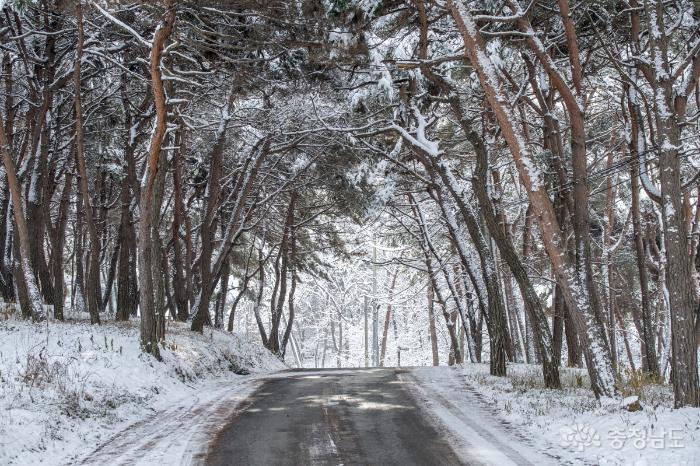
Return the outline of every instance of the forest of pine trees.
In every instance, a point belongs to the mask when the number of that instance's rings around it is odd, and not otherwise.
[[[247,313],[265,347],[284,358],[304,335],[294,324],[309,311],[307,287],[345,287],[340,270],[359,258],[389,271],[379,278],[390,296],[408,286],[421,290],[421,311],[437,365],[436,326],[448,333],[451,363],[488,361],[492,375],[504,376],[509,362],[540,363],[546,387],[559,388],[561,365],[586,367],[595,397],[617,397],[621,368],[631,368],[672,384],[676,407],[700,405],[697,351],[700,340],[700,2],[685,0],[484,0],[304,0],[285,2],[261,0],[5,0],[0,13],[0,149],[0,300],[17,304],[23,318],[32,320],[86,318],[92,322],[139,320],[142,350],[159,359],[170,321],[187,322],[196,333],[208,326],[230,330]],[[336,307],[340,319],[326,330],[340,358],[343,347],[343,306],[327,294],[313,297],[316,306]],[[377,259],[347,238],[359,226],[393,251]],[[381,364],[393,311],[390,303],[373,309],[383,317]],[[366,310],[370,276],[358,289],[346,288]],[[372,274],[367,266],[354,274]]]

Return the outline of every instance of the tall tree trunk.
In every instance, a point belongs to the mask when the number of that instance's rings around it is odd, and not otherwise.
[[[477,252],[483,279],[485,285],[489,311],[485,314],[490,346],[490,369],[491,375],[506,376],[506,361],[509,351],[508,343],[509,339],[505,311],[494,263],[489,246],[478,223],[476,214],[464,199],[449,168],[444,164],[432,164],[426,157],[423,162],[429,172],[433,172],[433,179],[440,188],[435,190],[434,196],[440,206],[441,210],[447,221],[447,226],[460,254],[460,258],[465,268],[470,266],[470,261],[467,255],[463,236],[459,232],[459,227],[451,206],[447,204],[448,195],[456,205]],[[465,312],[460,312],[462,316],[462,322],[466,321]],[[459,300],[455,303],[460,306]]]
[[[397,267],[389,284],[389,289],[388,291],[389,295],[383,328],[382,338],[381,342],[380,353],[380,367],[384,367],[384,363],[386,352],[387,341],[389,325],[392,318],[392,307],[393,291],[395,287],[398,274],[400,268]]]
[[[223,163],[223,153],[225,146],[228,120],[228,114],[223,114],[221,118],[220,124],[216,134],[216,139],[209,158],[209,170],[205,194],[204,215],[200,227],[201,249],[198,265],[199,272],[201,276],[201,290],[198,299],[198,308],[192,323],[192,330],[201,331],[204,324],[209,318],[210,300],[215,287],[215,283],[219,281],[217,274],[212,274],[212,260],[214,252],[214,238],[216,230],[217,216],[222,191],[221,182]],[[233,93],[229,97],[229,106],[232,98]],[[240,185],[234,187],[240,190]]]
[[[69,170],[65,176],[65,180],[60,202],[58,215],[52,236],[52,240],[51,263],[53,276],[54,308],[54,318],[61,321],[64,321],[64,274],[63,261],[66,227],[69,209],[69,204],[72,188],[72,174]]]
[[[272,302],[272,322],[268,337],[268,341],[267,348],[275,354],[280,354],[279,328],[284,305],[286,299],[287,283],[287,275],[289,262],[290,248],[290,241],[294,223],[294,213],[297,195],[296,191],[292,191],[286,215],[284,224],[279,256],[280,260],[279,281],[279,287],[277,300]]]
[[[35,277],[31,269],[30,260],[30,253],[31,249],[27,224],[24,212],[20,183],[16,173],[14,162],[7,143],[5,126],[2,117],[0,117],[0,149],[3,159],[3,164],[10,194],[16,229],[16,236],[19,242],[17,249],[19,253],[15,269],[22,277],[14,276],[19,294],[26,296],[26,300],[21,305],[22,315],[26,318],[38,319],[42,317],[42,303]]]
[[[172,232],[173,252],[173,264],[174,272],[173,281],[174,299],[177,310],[177,320],[184,322],[188,319],[189,309],[187,297],[187,288],[186,279],[183,273],[185,265],[182,255],[182,251],[180,235],[180,230],[183,225],[182,168],[182,160],[184,152],[185,137],[184,132],[184,123],[180,122],[176,136],[175,146],[177,148],[173,158],[173,196],[174,196]]]
[[[436,331],[434,311],[434,290],[431,282],[429,282],[427,286],[428,314],[429,332],[431,344],[432,362],[432,366],[439,366],[439,360],[438,345]]]
[[[5,302],[10,302],[14,300],[14,285],[12,275],[12,212],[10,194],[4,164],[0,164],[0,295]],[[13,154],[14,126],[14,116],[16,112],[14,101],[14,82],[12,78],[13,61],[8,53],[4,53],[2,62],[5,85],[5,93],[4,97],[5,105],[5,123],[4,127],[7,149],[8,153]]]
[[[615,197],[615,190],[613,186],[613,178],[609,175],[606,180],[605,221],[603,235],[603,242],[601,274],[603,283],[604,295],[607,311],[609,338],[612,360],[613,369],[619,373],[618,366],[617,343],[614,306],[614,293],[612,276],[613,272],[612,249],[612,234],[615,223],[614,205]],[[614,161],[614,152],[611,147],[608,154],[606,168],[608,170],[612,170]]]
[[[291,335],[294,322],[295,314],[294,297],[297,281],[295,260],[296,248],[296,235],[294,226],[292,226],[290,237],[290,243],[291,282],[288,300],[289,317],[283,336],[280,351],[283,359],[286,353],[286,348]]]
[[[191,330],[201,332],[205,324],[209,319],[209,302],[215,286],[220,278],[224,262],[230,253],[234,245],[242,233],[250,212],[246,210],[246,204],[257,177],[258,170],[269,153],[270,139],[265,138],[259,140],[248,155],[236,179],[233,196],[235,200],[226,224],[220,247],[212,261],[211,254],[207,253],[207,257],[200,261],[200,265],[211,263],[211,270],[199,270],[202,277],[199,292],[192,308],[193,316]],[[204,254],[204,249],[200,255],[200,260]],[[208,222],[203,222],[202,227]],[[203,243],[202,248],[206,248]]]
[[[219,293],[216,301],[215,314],[214,327],[218,329],[223,328],[224,311],[226,304],[226,300],[228,289],[228,284],[230,272],[229,262],[227,261],[224,266],[220,282]]]
[[[150,56],[150,72],[156,112],[156,122],[151,141],[140,195],[140,209],[138,255],[141,323],[141,345],[143,350],[161,360],[158,344],[158,334],[155,305],[155,284],[153,274],[153,265],[154,257],[157,253],[154,249],[153,233],[154,192],[161,153],[161,145],[165,136],[167,120],[167,110],[160,66],[161,56],[165,43],[172,32],[176,16],[175,9],[169,4],[164,18],[154,34]]]
[[[117,309],[115,315],[116,321],[126,321],[132,316],[136,316],[139,300],[140,302],[136,269],[137,269],[137,241],[134,217],[134,199],[139,196],[139,189],[136,172],[136,163],[134,154],[137,141],[133,129],[144,125],[149,119],[143,118],[137,123],[133,122],[129,97],[126,73],[122,73],[120,84],[123,110],[125,114],[125,126],[126,130],[123,135],[124,145],[124,168],[126,172],[120,182],[120,221],[118,233],[119,254],[117,274]],[[146,106],[150,104],[150,95],[147,93],[139,109],[140,113],[146,113]]]
[[[88,265],[87,296],[87,305],[91,323],[96,324],[100,323],[98,296],[101,296],[100,283],[100,247],[88,183],[86,164],[84,152],[84,136],[81,91],[81,65],[84,39],[83,24],[82,1],[80,0],[76,3],[76,21],[78,38],[76,49],[76,58],[74,64],[74,82],[75,92],[74,96],[75,118],[75,151],[76,165],[79,177],[79,183],[90,244]]]
[[[510,270],[517,282],[528,314],[533,325],[533,329],[542,361],[545,386],[549,388],[560,388],[560,382],[558,369],[559,361],[554,352],[552,338],[548,321],[544,312],[544,308],[530,280],[526,270],[511,241],[497,221],[496,214],[488,194],[487,186],[488,154],[483,139],[469,127],[467,122],[461,117],[459,121],[464,121],[463,129],[467,132],[467,136],[475,151],[477,157],[477,161],[472,180],[472,184],[488,228]]]
[[[672,379],[674,390],[674,406],[678,408],[684,406],[700,406],[700,384],[698,378],[698,364],[695,331],[695,315],[696,304],[693,289],[694,285],[688,251],[682,195],[680,154],[681,140],[681,131],[678,119],[685,119],[687,95],[677,96],[672,79],[674,72],[669,63],[669,39],[664,22],[665,11],[660,2],[645,2],[649,19],[652,31],[660,31],[660,35],[651,34],[649,38],[652,57],[656,65],[656,78],[654,115],[656,120],[657,137],[660,149],[659,158],[663,224],[666,255],[667,273],[672,279],[667,282],[671,315]],[[697,81],[698,71],[694,68],[692,78]]]
[[[258,287],[256,295],[256,299],[254,304],[253,311],[256,322],[261,338],[263,345],[267,346],[268,338],[260,313],[260,310],[264,293],[265,282],[264,259],[263,250],[265,233],[263,233],[263,240],[259,249],[258,250]],[[325,345],[324,347],[324,355],[325,353]]]
[[[152,273],[154,288],[154,309],[156,328],[156,337],[158,342],[164,341],[165,335],[166,291],[166,286],[167,276],[165,268],[165,253],[159,227],[161,217],[167,171],[167,159],[162,153],[158,161],[158,166],[153,194],[152,211],[153,221],[151,238],[152,244]]]
[[[632,90],[626,85],[627,102],[629,110],[630,132],[629,151],[633,160],[630,164],[631,190],[631,204],[634,244],[640,289],[641,303],[641,336],[643,369],[651,373],[659,373],[658,359],[655,351],[652,316],[649,293],[649,283],[642,227],[640,204],[640,188],[639,184],[640,170],[637,160],[639,160],[639,150],[645,150],[639,147],[639,138],[644,137],[640,123],[639,117],[641,113],[637,106],[636,101],[631,94]]]

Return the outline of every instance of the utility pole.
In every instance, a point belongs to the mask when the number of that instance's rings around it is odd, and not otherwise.
[[[365,367],[369,367],[369,352],[368,319],[368,297],[366,294],[364,297],[364,363]]]
[[[379,353],[378,330],[378,314],[377,291],[377,251],[376,244],[373,244],[373,279],[372,283],[373,305],[373,346],[372,351],[373,367],[379,367]]]

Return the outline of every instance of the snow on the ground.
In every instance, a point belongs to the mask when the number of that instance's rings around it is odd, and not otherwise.
[[[222,417],[230,414],[238,402],[254,389],[256,381],[262,374],[285,368],[283,364],[258,344],[224,332],[206,329],[203,335],[191,332],[186,324],[168,323],[165,347],[161,348],[163,363],[140,351],[138,322],[105,324],[101,326],[92,326],[84,322],[44,322],[39,324],[13,319],[0,322],[0,464],[72,464],[99,448],[86,462],[98,464],[100,452],[108,452],[121,442],[127,458],[127,445],[163,442],[161,436],[177,432],[177,439],[171,439],[164,454],[179,458],[193,454],[192,446],[201,430],[211,429],[211,422],[218,422],[216,416],[206,418],[205,413],[218,412]],[[237,375],[248,370],[252,375]],[[187,425],[177,423],[187,419]]]
[[[490,377],[488,364],[468,364],[461,367],[415,368],[411,374],[419,386],[418,395],[436,416],[471,449],[476,451],[490,464],[507,464],[507,460],[519,455],[536,464],[543,464],[534,460],[533,451],[538,451],[559,464],[612,466],[635,465],[691,466],[700,464],[700,408],[673,409],[673,398],[670,386],[644,386],[639,394],[642,410],[630,413],[617,402],[600,403],[594,398],[584,371],[577,369],[561,369],[563,390],[550,390],[543,387],[540,367],[521,364],[508,366],[508,377]],[[512,437],[512,442],[503,438],[503,433]]]

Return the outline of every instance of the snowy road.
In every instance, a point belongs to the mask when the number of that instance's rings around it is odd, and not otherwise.
[[[253,393],[211,444],[205,462],[209,465],[331,465],[370,464],[393,465],[511,464],[526,465],[548,463],[545,459],[522,454],[505,444],[513,440],[504,432],[504,439],[498,439],[500,432],[486,431],[481,426],[486,420],[480,415],[472,419],[452,413],[458,411],[439,393],[428,393],[416,385],[417,379],[406,369],[360,369],[353,370],[296,371],[266,381]]]
[[[531,446],[525,437],[499,423],[491,409],[471,393],[449,367],[405,369],[349,369],[291,370],[202,384],[196,395],[172,400],[168,407],[123,430],[96,448],[91,454],[72,464],[137,466],[206,464],[211,465],[455,465],[459,464],[509,466],[558,464],[556,457],[541,454]]]

